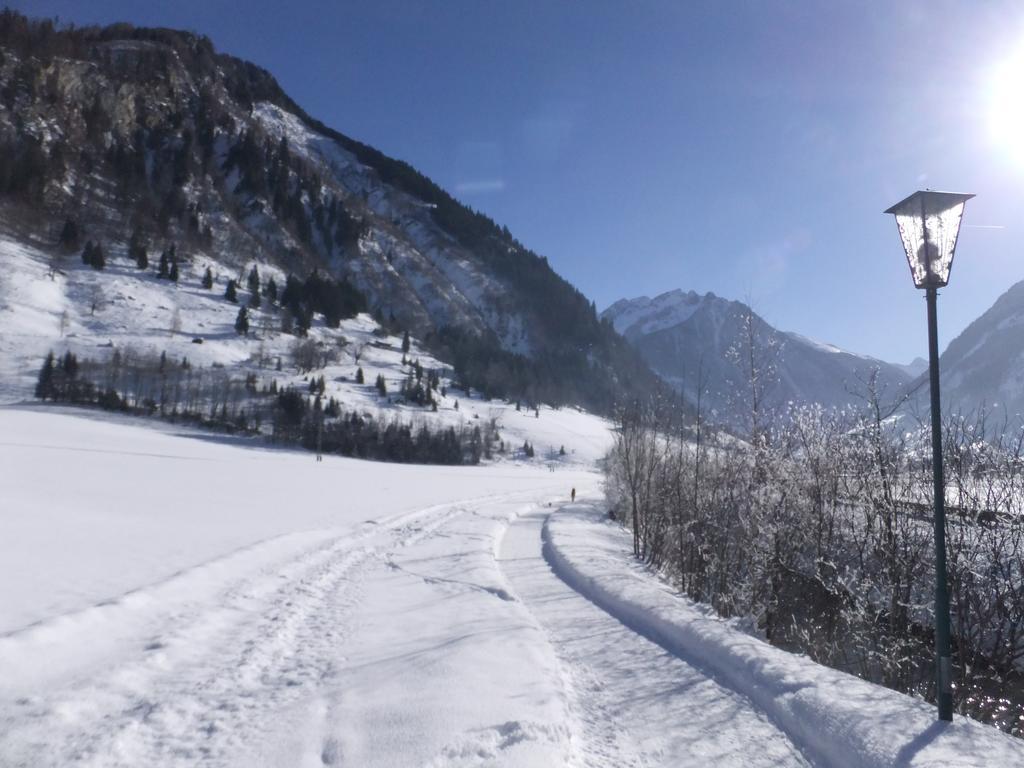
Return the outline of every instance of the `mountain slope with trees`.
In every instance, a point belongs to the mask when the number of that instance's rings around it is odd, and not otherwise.
[[[88,262],[100,271],[106,253],[130,251],[140,266],[162,253],[161,277],[201,258],[213,258],[242,275],[254,264],[270,265],[305,282],[317,270],[358,294],[380,322],[411,332],[441,357],[454,363],[459,379],[489,394],[608,410],[616,400],[652,391],[658,382],[636,353],[597,317],[595,305],[499,224],[463,205],[410,166],[331,129],[309,116],[287,96],[271,75],[253,64],[217,52],[209,40],[192,33],[119,24],[106,27],[60,27],[48,20],[34,21],[9,10],[0,13],[0,225],[16,238],[54,250],[55,269],[90,243]]]

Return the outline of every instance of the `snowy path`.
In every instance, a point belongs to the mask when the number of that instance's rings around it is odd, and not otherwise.
[[[789,740],[745,698],[721,686],[696,669],[630,629],[572,589],[554,573],[542,554],[542,528],[550,510],[541,510],[522,516],[511,524],[502,541],[499,562],[514,591],[542,627],[558,657],[570,695],[571,711],[580,726],[579,738],[585,766],[800,766],[808,763]]]

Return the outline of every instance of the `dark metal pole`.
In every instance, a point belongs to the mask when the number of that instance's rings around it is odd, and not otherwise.
[[[926,291],[928,318],[929,356],[934,496],[934,524],[936,585],[935,590],[935,642],[937,669],[936,673],[938,716],[940,720],[951,721],[953,708],[952,693],[951,640],[950,613],[946,560],[944,486],[939,378],[939,358],[937,334],[936,287],[928,287]]]

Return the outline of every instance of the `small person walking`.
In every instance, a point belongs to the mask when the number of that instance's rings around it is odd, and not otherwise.
[[[571,491],[571,501],[575,503],[576,493],[576,489],[573,487]]]

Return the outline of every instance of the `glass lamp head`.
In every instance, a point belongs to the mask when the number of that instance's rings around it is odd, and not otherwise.
[[[918,191],[885,211],[894,215],[916,288],[929,288],[946,286],[948,282],[962,217],[966,201],[972,198],[973,194],[926,191]]]

